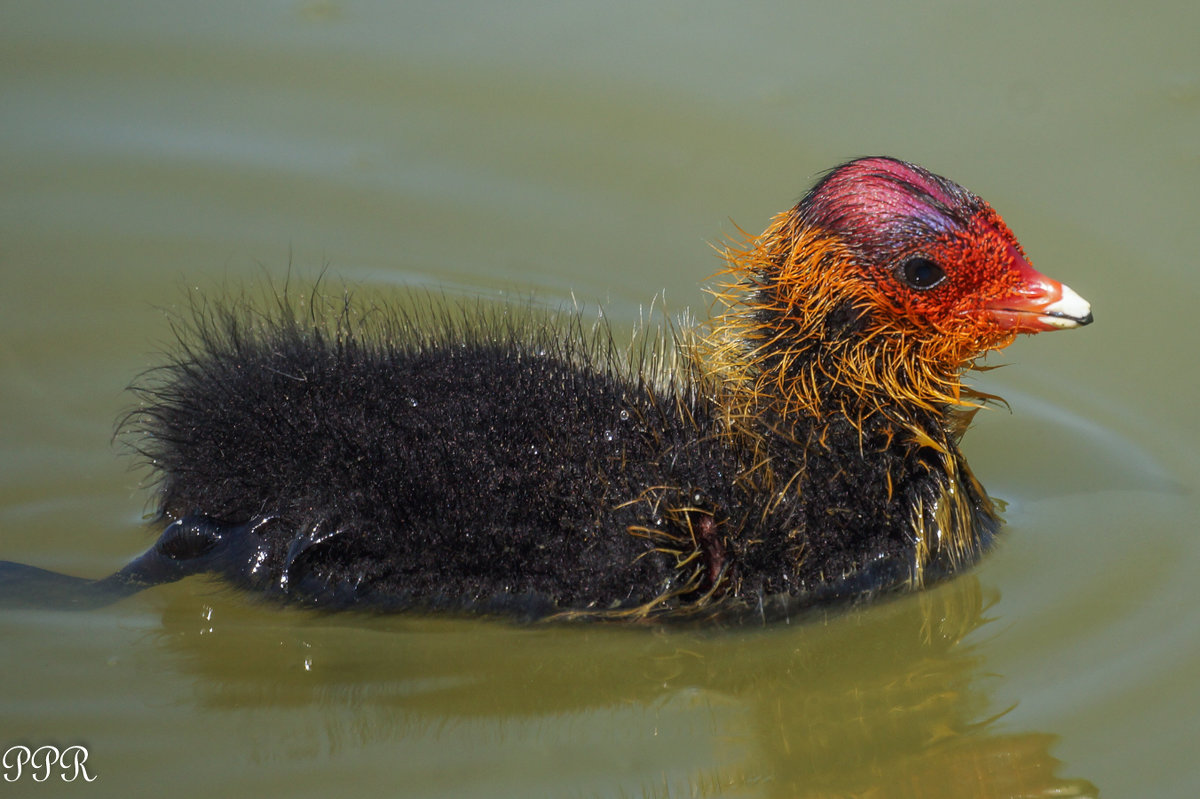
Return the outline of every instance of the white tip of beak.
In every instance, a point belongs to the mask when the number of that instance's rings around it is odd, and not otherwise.
[[[1046,306],[1041,315],[1041,321],[1046,324],[1057,328],[1066,329],[1090,324],[1093,320],[1090,304],[1067,285],[1062,285],[1062,295],[1060,299]]]

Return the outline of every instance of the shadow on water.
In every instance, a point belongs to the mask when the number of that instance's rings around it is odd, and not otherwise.
[[[604,775],[609,794],[654,796],[729,794],[799,797],[1060,797],[1097,795],[1090,782],[1058,777],[1054,734],[1005,730],[1004,709],[992,707],[988,686],[1000,678],[986,673],[970,634],[988,621],[986,600],[978,579],[969,575],[932,590],[865,609],[808,618],[803,624],[752,629],[674,628],[637,629],[594,624],[521,626],[497,622],[316,613],[253,607],[226,620],[209,606],[198,616],[195,596],[169,600],[157,642],[195,679],[197,704],[212,710],[275,716],[284,711],[318,715],[306,745],[318,757],[380,744],[405,758],[425,744],[474,747],[484,770],[491,761],[478,750],[524,737],[550,748],[600,727],[596,748],[621,735],[653,762],[650,772],[608,767]],[[293,758],[298,747],[273,738],[257,741],[248,757],[260,762]],[[662,737],[682,740],[691,756],[664,749]],[[592,795],[576,782],[567,789],[573,795]]]

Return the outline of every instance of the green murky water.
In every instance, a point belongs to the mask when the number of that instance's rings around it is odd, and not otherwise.
[[[1195,797],[1200,658],[1196,337],[1200,107],[1200,16],[1189,3],[1133,8],[1035,4],[899,9],[886,2],[806,11],[787,3],[740,8],[675,3],[578,6],[295,2],[203,4],[7,2],[0,20],[0,557],[94,577],[118,568],[153,538],[140,523],[150,495],[109,444],[114,417],[131,401],[122,389],[171,339],[162,309],[179,306],[186,291],[321,271],[368,287],[409,286],[602,305],[618,325],[630,325],[658,292],[673,312],[708,308],[698,285],[719,266],[707,244],[790,205],[820,170],[852,156],[884,152],[912,159],[964,183],[999,207],[1041,270],[1067,282],[1094,303],[1095,327],[1019,341],[978,384],[1014,407],[982,414],[965,445],[978,476],[1009,506],[1006,544],[972,575],[934,591],[845,616],[756,631],[655,631],[307,614],[264,606],[199,579],[162,587],[96,613],[0,612],[0,745],[86,745],[92,783],[3,783],[3,795],[265,795],[531,796],[992,797],[1066,795],[1097,785],[1104,796]]]

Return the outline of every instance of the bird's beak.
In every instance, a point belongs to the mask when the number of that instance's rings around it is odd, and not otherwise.
[[[1018,288],[1010,295],[990,302],[985,307],[989,316],[1004,329],[1022,333],[1033,333],[1052,330],[1073,328],[1089,324],[1094,320],[1090,304],[1069,287],[1036,271],[1028,261],[1012,248],[1013,266],[1020,279]]]

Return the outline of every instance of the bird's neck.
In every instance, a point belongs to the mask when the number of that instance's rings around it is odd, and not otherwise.
[[[694,346],[692,362],[717,412],[718,431],[743,452],[746,470],[739,479],[763,496],[779,496],[811,489],[813,453],[833,449],[851,458],[878,459],[881,464],[919,463],[927,484],[909,512],[910,539],[916,542],[912,578],[919,583],[925,571],[951,571],[976,558],[983,547],[984,529],[994,527],[994,511],[958,450],[958,441],[983,399],[963,387],[962,376],[973,353],[965,343],[961,357],[934,333],[925,333],[881,304],[878,294],[865,295],[862,281],[845,279],[844,260],[853,257],[835,238],[798,227],[794,214],[784,214],[761,236],[728,253],[728,282],[714,294],[723,307]],[[885,483],[891,486],[890,464]]]

